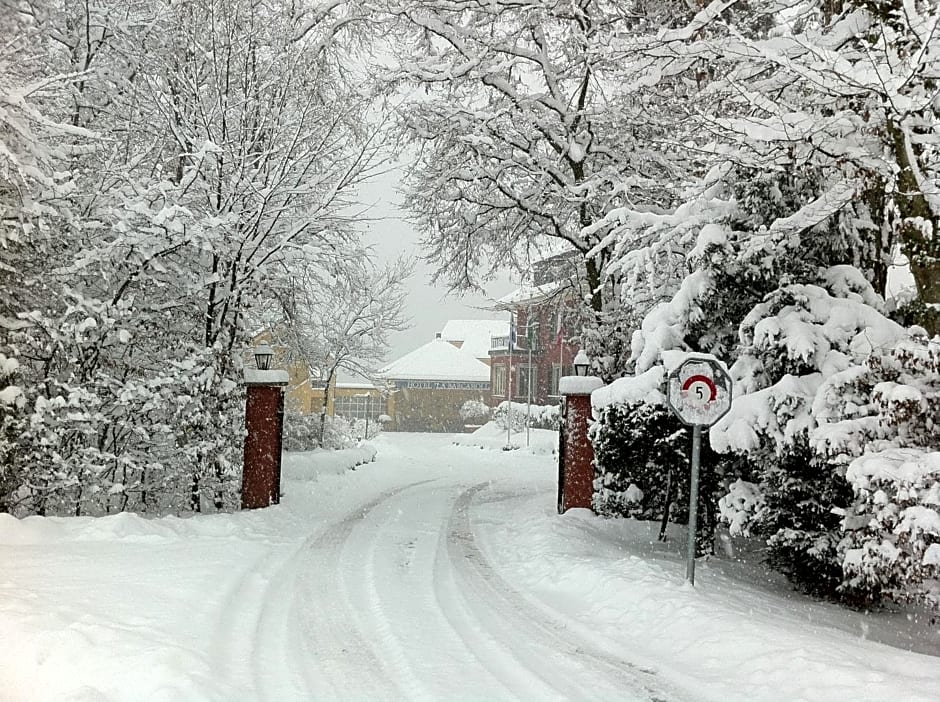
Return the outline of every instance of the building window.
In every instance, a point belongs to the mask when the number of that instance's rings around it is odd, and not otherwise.
[[[493,368],[493,379],[492,394],[495,396],[504,396],[506,391],[506,368],[502,365],[495,365]]]
[[[520,365],[517,372],[515,385],[513,389],[513,393],[515,397],[525,399],[529,397],[530,367],[527,365]],[[537,397],[538,379],[538,369],[534,364],[531,368],[532,399]]]
[[[368,414],[371,420],[376,420],[379,415],[386,414],[386,397],[362,394],[341,395],[334,397],[334,413],[349,419],[365,419]]]
[[[560,384],[560,379],[562,375],[562,366],[559,364],[553,364],[551,371],[551,380],[550,395],[555,396],[560,396],[559,388]]]

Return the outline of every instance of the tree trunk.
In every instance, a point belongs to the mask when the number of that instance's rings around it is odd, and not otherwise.
[[[899,170],[894,198],[900,220],[897,231],[902,250],[910,262],[910,269],[915,281],[919,301],[925,305],[940,305],[940,225],[920,187],[911,158],[917,159],[916,147],[909,143],[902,129],[890,119],[887,125]],[[926,327],[931,335],[940,333],[940,310],[926,306],[920,319],[912,320]]]
[[[325,433],[325,422],[328,410],[329,395],[333,377],[336,371],[335,367],[330,369],[325,383],[323,399],[321,407],[320,420],[319,440],[320,448],[323,448],[323,445]]]
[[[193,472],[190,494],[190,502],[191,510],[197,513],[201,512],[200,483],[199,473]]]
[[[882,297],[886,297],[887,289],[888,260],[893,244],[891,240],[886,241],[885,226],[886,204],[884,179],[876,176],[865,188],[862,194],[862,198],[868,208],[871,219],[876,228],[872,236],[871,248],[865,251],[866,255],[870,252],[871,258],[862,262],[863,267],[870,267],[873,274],[872,282],[875,289]]]

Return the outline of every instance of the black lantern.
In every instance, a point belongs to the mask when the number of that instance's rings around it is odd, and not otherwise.
[[[579,350],[573,361],[576,376],[587,376],[588,370],[590,366],[590,360],[587,354],[583,350]]]
[[[263,343],[255,347],[254,352],[255,360],[258,370],[269,370],[274,353],[270,346],[265,343]]]

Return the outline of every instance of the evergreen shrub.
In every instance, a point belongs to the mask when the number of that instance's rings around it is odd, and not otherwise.
[[[628,517],[644,520],[661,520],[666,509],[671,522],[687,523],[690,485],[691,428],[682,424],[667,406],[639,402],[609,404],[601,409],[591,431],[595,455],[594,508],[599,515],[611,517]],[[721,483],[729,461],[710,450],[707,432],[703,432],[698,515],[697,551],[701,554],[712,553],[715,527],[718,519],[718,500],[724,493]],[[665,505],[667,486],[672,471],[669,504]]]

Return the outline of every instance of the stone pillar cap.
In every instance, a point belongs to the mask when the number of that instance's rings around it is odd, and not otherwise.
[[[244,371],[244,381],[246,385],[275,386],[286,386],[289,382],[289,373],[285,370],[262,370],[247,368]]]
[[[559,387],[559,392],[564,395],[589,395],[594,391],[604,386],[603,382],[599,377],[593,376],[564,376],[560,378]]]

